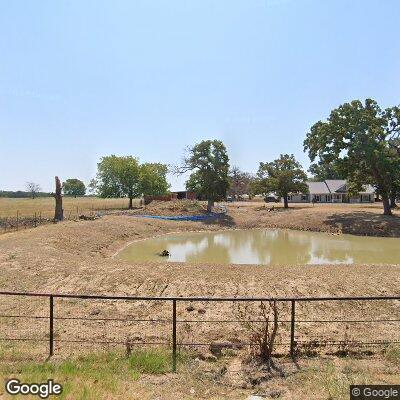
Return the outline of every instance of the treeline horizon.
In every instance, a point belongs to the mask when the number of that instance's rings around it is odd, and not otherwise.
[[[31,192],[18,190],[16,191],[4,190],[0,190],[0,197],[3,198],[30,198],[32,197]],[[51,197],[53,193],[47,192],[37,192],[35,197]]]
[[[32,199],[32,195],[31,192],[27,191],[23,191],[19,190],[15,191],[5,190],[0,190],[0,198],[28,198]],[[51,192],[37,192],[34,197],[42,197],[40,198],[49,197],[53,197],[55,193]],[[78,197],[99,197],[93,194],[86,194]],[[63,195],[69,197],[75,197],[72,195],[67,195]]]
[[[310,180],[347,179],[349,193],[358,193],[368,184],[373,186],[377,194],[381,196],[385,215],[392,215],[392,209],[397,207],[396,200],[400,195],[400,105],[382,109],[375,100],[366,98],[365,101],[355,100],[341,105],[331,111],[328,117],[315,123],[309,130],[303,143],[303,150],[308,154],[311,164],[308,171],[314,176]],[[224,199],[228,194],[239,195],[248,190],[255,194],[273,193],[283,198],[287,209],[289,193],[308,193],[306,182],[309,178],[301,165],[292,154],[282,154],[274,160],[260,161],[259,168],[256,174],[245,172],[230,164],[228,152],[223,142],[215,139],[202,141],[188,148],[182,164],[175,167],[175,173],[181,174],[191,172],[185,188],[192,191],[208,201],[207,211],[211,211],[214,202]],[[101,197],[129,197],[131,209],[133,198],[147,195],[158,196],[170,191],[167,175],[171,170],[167,164],[159,163],[140,163],[137,157],[111,155],[100,158],[96,177],[87,185],[90,190]],[[86,193],[86,185],[77,178],[69,178],[63,184],[64,194],[82,195]],[[41,189],[39,185],[33,182],[26,182],[33,199]]]

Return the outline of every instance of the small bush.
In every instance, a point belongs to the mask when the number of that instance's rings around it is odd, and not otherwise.
[[[129,358],[130,367],[135,370],[143,373],[154,374],[163,374],[171,370],[171,354],[156,349],[144,350],[137,349],[132,352]]]

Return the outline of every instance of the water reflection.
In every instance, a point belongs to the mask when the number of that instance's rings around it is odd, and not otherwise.
[[[134,243],[129,246],[120,253],[120,257],[133,262],[160,261],[223,264],[253,264],[276,265],[312,264],[393,263],[400,263],[400,239],[394,238],[377,238],[346,235],[335,236],[323,233],[317,233],[275,229],[271,230],[253,229],[255,230],[241,230],[168,235],[158,238],[150,239]],[[164,249],[168,250],[171,255],[168,259],[160,257],[159,253]]]

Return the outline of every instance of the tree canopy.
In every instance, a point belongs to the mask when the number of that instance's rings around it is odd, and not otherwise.
[[[323,181],[333,179],[345,179],[346,177],[344,173],[340,169],[338,163],[333,160],[319,160],[319,162],[313,163],[310,166],[309,171],[312,175],[312,179],[316,181]]]
[[[307,176],[299,162],[295,159],[294,155],[281,154],[279,158],[273,161],[265,163],[261,162],[257,174],[258,178],[256,187],[258,192],[264,195],[271,192],[284,199],[284,207],[288,209],[288,195],[291,193],[308,193],[308,187],[306,183]]]
[[[229,173],[230,187],[228,191],[229,195],[236,199],[246,194],[251,196],[252,192],[251,185],[255,178],[252,174],[242,171],[238,167],[234,166]]]
[[[75,197],[80,196],[84,196],[86,192],[86,187],[84,183],[80,180],[75,178],[69,178],[64,182],[62,186],[63,188],[64,194],[68,196],[73,196]]]
[[[140,166],[140,189],[143,195],[159,196],[167,193],[170,187],[167,181],[166,176],[168,172],[168,169],[167,165],[160,163],[145,163]]]
[[[391,214],[389,199],[398,188],[400,164],[400,149],[398,142],[400,131],[400,107],[393,107],[382,110],[375,100],[366,99],[364,103],[358,100],[346,103],[331,111],[329,118],[325,122],[319,121],[313,125],[304,142],[304,148],[309,154],[311,161],[328,159],[335,160],[340,170],[349,179],[349,186],[353,192],[362,190],[363,185],[371,183],[382,197],[384,209],[384,214]]]
[[[192,171],[191,175],[186,183],[186,189],[194,191],[198,195],[208,200],[208,211],[210,212],[215,201],[226,199],[226,194],[230,184],[229,179],[229,159],[226,148],[222,141],[216,140],[205,140],[188,149],[188,154],[184,161],[183,165],[179,169],[180,172]]]
[[[95,190],[100,197],[129,197],[129,208],[132,208],[133,198],[141,197],[143,195],[157,195],[164,194],[168,191],[169,186],[166,180],[166,174],[168,170],[166,165],[157,163],[153,164],[150,163],[140,164],[137,158],[130,156],[118,156],[113,155],[102,157],[98,165],[98,171],[95,180],[91,181],[90,188]]]

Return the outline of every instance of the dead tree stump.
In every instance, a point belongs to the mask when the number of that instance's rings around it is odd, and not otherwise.
[[[55,177],[56,191],[54,195],[55,199],[55,221],[62,221],[63,219],[62,197],[62,188],[61,183],[58,177],[57,176]]]

